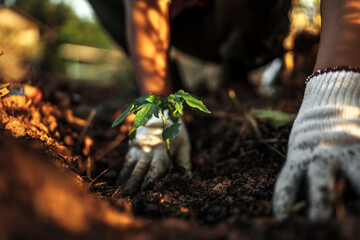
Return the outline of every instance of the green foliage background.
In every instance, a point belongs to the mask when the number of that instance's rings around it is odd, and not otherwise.
[[[60,73],[64,71],[64,63],[57,55],[57,50],[58,46],[64,43],[68,43],[91,46],[108,49],[113,48],[114,44],[110,36],[102,28],[98,22],[78,17],[70,6],[62,2],[57,2],[49,0],[17,0],[12,1],[15,6],[32,16],[39,21],[56,31],[57,37],[54,43],[48,47],[45,61],[45,68],[48,70]]]

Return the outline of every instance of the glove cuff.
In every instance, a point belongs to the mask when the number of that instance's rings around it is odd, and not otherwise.
[[[289,148],[302,149],[307,149],[312,147],[309,145],[341,145],[360,142],[360,89],[360,73],[354,71],[341,69],[342,70],[321,73],[313,77],[307,84],[302,105],[293,127],[289,142]]]
[[[307,107],[328,106],[352,106],[356,107],[360,106],[360,73],[352,71],[344,70],[339,71],[325,72],[313,77],[307,84],[304,96],[303,104]]]

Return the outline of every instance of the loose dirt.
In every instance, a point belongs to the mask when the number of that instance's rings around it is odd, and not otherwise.
[[[115,110],[126,103],[130,96],[117,96],[117,103],[105,100],[114,99],[115,87],[104,88],[83,86],[76,91],[46,93],[43,101],[35,104],[20,96],[6,96],[0,99],[0,213],[0,223],[6,223],[0,229],[0,238],[9,239],[32,238],[46,239],[50,238],[65,239],[85,238],[89,239],[111,239],[122,236],[127,239],[314,239],[353,239],[360,232],[360,202],[344,179],[338,177],[345,186],[339,185],[339,193],[334,220],[327,223],[309,223],[306,219],[306,192],[304,187],[300,194],[292,219],[284,222],[277,222],[272,216],[271,202],[276,178],[285,160],[288,137],[291,129],[290,124],[276,129],[270,121],[256,118],[250,108],[242,112],[226,106],[232,105],[227,100],[218,96],[204,99],[214,114],[204,115],[188,111],[184,117],[191,137],[192,149],[193,177],[184,177],[182,169],[175,167],[149,190],[139,192],[131,197],[121,195],[121,189],[115,185],[116,178],[127,150],[127,136],[128,124],[116,129],[109,128],[116,115]],[[300,101],[283,99],[272,104],[278,110],[296,113]],[[265,107],[270,102],[259,100],[256,105]],[[99,104],[98,95],[106,96],[103,104]],[[17,228],[26,229],[19,232]]]

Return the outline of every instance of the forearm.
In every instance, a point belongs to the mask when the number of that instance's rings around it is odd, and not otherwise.
[[[157,95],[165,96],[172,92],[172,90],[169,76],[168,59],[168,54],[170,38],[170,34],[168,12],[168,2],[163,0],[125,0],[126,15],[127,39],[136,80],[139,88],[140,94],[146,94],[150,92]]]
[[[358,0],[323,0],[321,2],[322,22],[321,39],[317,58],[314,71],[335,66],[351,66],[360,68],[360,43],[359,45],[360,37],[360,6]]]

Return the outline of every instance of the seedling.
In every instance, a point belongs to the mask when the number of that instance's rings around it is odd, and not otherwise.
[[[291,124],[293,123],[296,117],[296,114],[290,114],[282,112],[269,109],[265,110],[262,110],[258,109],[260,110],[255,110],[254,114],[257,118],[264,119],[269,119],[274,127],[277,128],[279,128],[286,125]]]
[[[152,116],[159,118],[161,117],[163,126],[162,138],[166,143],[166,147],[169,155],[170,149],[170,139],[175,138],[179,133],[179,127],[182,125],[179,121],[180,117],[183,113],[183,104],[184,102],[192,108],[209,114],[210,112],[200,99],[180,89],[177,93],[171,94],[166,98],[159,97],[152,94],[151,93],[140,97],[136,99],[131,103],[127,105],[125,111],[113,122],[112,127],[114,127],[120,124],[124,121],[125,117],[132,113],[136,114],[129,136],[130,139],[134,139],[136,135],[136,131],[140,126],[144,126]],[[166,110],[168,110],[168,118],[174,123],[170,126],[168,128],[166,124],[167,120],[164,115]]]

